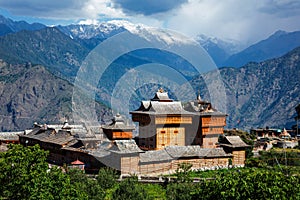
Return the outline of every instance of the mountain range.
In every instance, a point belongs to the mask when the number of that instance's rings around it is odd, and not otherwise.
[[[27,129],[32,127],[34,122],[43,123],[62,123],[67,119],[72,121],[72,106],[73,84],[52,74],[47,68],[41,65],[32,65],[31,63],[23,64],[10,64],[1,60],[0,63],[0,102],[2,106],[0,108],[0,130],[4,131],[21,130]],[[96,111],[102,118],[104,120],[111,117],[111,112],[107,107],[96,101],[95,106]]]
[[[300,46],[281,57],[260,62],[251,62],[239,68],[227,67],[221,68],[218,72],[222,77],[226,93],[226,108],[228,116],[227,121],[229,127],[234,127],[248,130],[251,128],[255,128],[259,127],[263,128],[267,127],[284,127],[289,128],[295,125],[295,108],[300,102]],[[212,71],[200,77],[197,77],[191,81],[191,85],[197,85],[201,90],[204,99],[209,99],[208,93],[206,85],[203,80],[214,80],[216,76],[216,72]]]
[[[14,21],[10,19],[6,18],[5,17],[0,15],[0,36],[3,35],[5,35],[9,33],[14,33],[18,32],[22,30],[39,30],[45,28],[46,26],[40,23],[36,23],[30,24],[25,21]]]
[[[0,21],[0,39],[0,72],[1,76],[0,85],[0,102],[2,106],[0,110],[1,122],[0,130],[18,130],[28,128],[32,125],[33,121],[52,122],[59,122],[63,117],[71,115],[71,99],[74,80],[81,64],[90,51],[106,39],[124,31],[128,31],[136,34],[142,31],[148,30],[146,26],[133,24],[123,21],[115,21],[94,25],[75,25],[48,27],[39,23],[29,24],[25,22],[16,22],[1,16]],[[231,41],[225,41],[201,35],[196,39],[210,55],[218,66],[232,66],[219,68],[225,86],[227,98],[228,128],[236,127],[246,129],[253,127],[275,126],[290,127],[294,124],[294,108],[299,102],[299,58],[300,54],[297,41],[299,41],[299,32],[290,33],[279,31],[268,38],[241,51],[238,43]],[[142,53],[136,52],[123,56],[114,63],[118,70],[112,72],[118,77],[118,73],[123,70],[128,70],[127,66],[135,66],[163,60],[163,56],[160,52],[148,51]],[[93,89],[97,89],[97,111],[101,119],[111,115],[109,109],[103,105],[109,98],[109,89],[113,84],[113,77],[105,79],[105,84]],[[209,100],[202,78],[214,79],[214,72],[208,72],[199,77],[194,77],[186,70],[191,84],[196,88],[201,88],[201,95]],[[154,91],[157,85],[149,85],[136,92],[149,93]],[[183,61],[170,58],[164,62],[172,62],[177,69],[183,66]],[[131,107],[138,107],[136,99]]]
[[[230,66],[239,67],[244,65],[250,62],[258,62],[273,58],[279,57],[299,46],[300,46],[300,31],[291,32],[287,32],[279,30],[272,35],[266,39],[254,44],[240,52],[234,54],[227,58],[221,65],[224,66]]]

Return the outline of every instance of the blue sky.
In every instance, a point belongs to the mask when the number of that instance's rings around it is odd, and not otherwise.
[[[77,23],[92,23],[111,20],[109,19],[124,19],[136,23],[142,23],[151,26],[173,29],[188,36],[194,37],[199,34],[203,34],[220,38],[237,40],[249,44],[264,39],[273,33],[278,30],[293,31],[300,30],[300,0],[197,0],[53,0],[49,1],[33,0],[0,0],[0,14],[15,20],[24,20],[30,22],[39,22],[50,25]]]

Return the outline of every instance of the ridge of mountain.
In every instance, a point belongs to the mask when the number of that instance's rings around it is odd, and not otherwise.
[[[0,58],[12,64],[14,64],[30,62],[34,64],[40,64],[48,67],[53,73],[57,74],[61,74],[65,77],[71,78],[75,76],[77,71],[81,64],[81,62],[86,56],[89,52],[89,50],[67,36],[54,27],[47,27],[41,30],[29,31],[25,30],[12,34],[8,34],[0,37]]]
[[[32,127],[34,122],[53,124],[62,124],[66,118],[72,123],[72,99],[73,85],[66,81],[54,75],[43,66],[41,65],[33,65],[29,63],[25,64],[9,64],[0,59],[0,104],[2,105],[0,108],[0,131],[12,131],[28,129]],[[97,102],[95,102],[95,108],[99,116],[110,116],[110,112],[108,108]]]
[[[18,32],[22,30],[38,30],[42,29],[46,27],[44,24],[38,23],[34,23],[30,24],[25,21],[14,21],[1,15],[0,16],[0,36],[3,35],[10,33]],[[3,31],[3,27],[5,30],[7,31]]]
[[[221,68],[222,65],[231,55],[236,53],[240,51],[242,47],[241,43],[239,41],[229,40],[225,40],[227,41],[214,37],[209,37],[205,35],[201,34],[199,34],[196,38],[196,39],[199,43],[208,53],[212,58],[217,66]]]
[[[194,40],[187,40],[186,37],[174,31],[166,31],[163,29],[151,27],[141,24],[134,24],[130,22],[123,20],[111,20],[113,21],[103,22],[99,24],[85,25],[79,24],[64,26],[57,26],[57,28],[74,40],[87,42],[85,43],[93,45],[87,46],[90,49],[94,48],[97,45],[104,40],[115,35],[124,31],[128,31],[130,33],[149,40],[159,40],[163,41],[168,44],[177,43],[182,43],[191,42],[198,43]]]
[[[294,77],[299,77],[299,47],[289,53],[279,58],[267,60],[259,63],[251,62],[239,68],[220,68],[219,71],[223,77],[227,95],[228,127],[248,128],[262,126],[284,126],[289,127],[294,121],[292,115],[295,105],[299,104],[299,79]],[[57,76],[61,77],[71,83],[76,75],[81,63],[93,47],[93,45],[97,45],[108,37],[128,29],[136,34],[141,34],[148,37],[147,27],[139,25],[132,24],[125,22],[116,21],[111,23],[110,27],[106,27],[107,32],[101,32],[101,28],[95,32],[91,31],[98,27],[77,25],[69,26],[74,28],[73,35],[63,33],[63,27],[48,27],[38,30],[31,31],[23,30],[0,36],[0,59],[10,63],[4,68],[0,68],[0,74],[9,69],[13,76],[15,69],[18,73],[17,77],[21,76],[22,72],[27,73],[27,67],[17,67],[24,65],[19,63],[25,63],[29,66],[43,65],[48,70],[58,78]],[[111,79],[118,79],[120,72],[128,70],[127,66],[138,66],[142,64],[152,63],[161,63],[161,59],[168,63],[172,61],[179,67],[187,66],[181,61],[170,57],[169,60],[165,59],[160,52],[149,51],[147,52],[136,52],[122,56],[113,64],[117,68],[110,68],[111,72],[114,73],[114,77],[106,77],[105,84],[101,85],[97,90],[97,97],[106,97],[97,99],[109,101],[110,96],[109,87],[115,88]],[[18,99],[17,101],[6,101],[2,104],[6,108],[0,111],[0,114],[4,116],[11,116],[11,123],[3,118],[4,124],[9,123],[1,130],[15,130],[18,128],[24,128],[25,124],[19,122],[15,123],[12,116],[20,110],[26,114],[25,107],[21,105],[26,103],[17,98],[26,93],[26,88],[22,87],[21,83],[9,82],[11,76],[3,75],[2,80],[2,98],[7,99]],[[150,36],[156,39],[162,38],[172,42],[180,42],[180,38],[166,38],[163,32],[153,32]],[[266,40],[271,41],[281,41],[281,37],[285,38],[290,34],[280,30]],[[205,86],[199,78],[191,81],[194,88],[205,88]],[[141,88],[144,95],[158,85],[153,85]],[[213,71],[206,74],[202,74],[203,77],[213,79]],[[194,75],[185,68],[183,70],[189,78]],[[48,109],[46,113],[52,116],[56,115],[57,109],[52,112]],[[10,28],[3,23],[3,32],[9,32]],[[220,44],[218,41],[210,39],[212,44],[216,44],[216,49]],[[80,29],[81,26],[91,30],[85,35],[85,29]],[[32,116],[42,119],[42,115],[32,114]],[[19,92],[18,95],[9,93],[14,90]],[[24,90],[19,90],[13,86],[14,84]],[[46,84],[32,81],[32,84]],[[209,99],[209,95],[204,95],[204,99]],[[155,58],[149,59],[153,54]],[[205,94],[205,89],[200,90]],[[38,74],[40,73],[39,69],[36,69]],[[42,77],[47,81],[46,77],[39,75]],[[39,104],[42,108],[45,104]],[[6,88],[10,88],[8,92]],[[52,107],[56,107],[53,103]],[[34,70],[29,74],[34,73]]]
[[[239,42],[230,40],[226,41],[214,37],[210,37],[200,34],[195,38],[210,55],[218,67],[227,66],[241,67],[242,66],[249,62],[257,62],[281,56],[300,45],[300,31],[292,32],[291,33],[279,30],[268,38],[250,46],[240,52],[241,46]],[[104,22],[97,24],[88,25],[80,24],[74,24],[63,26],[59,25],[55,27],[75,42],[79,44],[84,48],[91,50],[107,38],[126,30],[132,33],[139,34],[150,28],[142,24],[135,24],[122,20],[111,20],[113,21]],[[0,15],[0,35],[6,35],[9,33],[15,33],[24,30],[40,30],[46,28],[45,24],[35,23],[30,24],[24,21],[15,21]]]
[[[253,127],[270,127],[291,128],[295,122],[294,118],[296,105],[298,105],[300,101],[300,47],[299,47],[281,57],[272,59],[258,63],[254,62],[249,63],[240,68],[230,68],[224,67],[219,70],[224,83],[227,99],[228,127],[242,128],[247,130]],[[198,86],[203,89],[202,93],[205,98],[209,98],[209,95],[205,87],[202,77],[198,77],[191,81],[191,83]],[[213,79],[215,72],[210,72],[202,76],[205,79]]]
[[[252,45],[240,52],[232,55],[223,63],[223,66],[227,66],[240,67],[250,62],[260,62],[269,59],[279,57],[294,49],[295,48],[300,46],[300,31],[291,32],[287,32],[279,30],[272,35],[266,39],[258,42],[258,43]]]
[[[62,32],[71,38],[75,40],[84,46],[89,49],[93,49],[94,48],[104,40],[114,35],[126,30],[122,27],[119,27],[113,24],[109,23],[102,23],[100,24],[84,25],[75,24],[64,26],[60,25],[56,27]]]

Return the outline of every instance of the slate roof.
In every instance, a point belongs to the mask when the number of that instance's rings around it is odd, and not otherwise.
[[[109,150],[116,153],[120,153],[124,154],[129,153],[142,153],[143,151],[139,148],[134,140],[118,140],[114,141],[114,143],[115,145]]]
[[[98,147],[93,153],[98,154],[98,156],[102,154],[104,156],[105,156],[111,152],[119,154],[127,154],[136,153],[140,153],[145,152],[138,147],[134,140],[130,139],[132,140],[123,140],[109,141],[102,142]],[[107,153],[104,152],[106,151]]]
[[[140,154],[140,162],[144,163],[151,162],[156,162],[169,161],[174,159],[183,158],[195,157],[200,158],[206,158],[227,157],[231,157],[231,154],[226,154],[224,150],[221,148],[201,148],[201,147],[197,145],[194,145],[190,146],[168,146],[161,150],[153,151],[148,151],[142,154]]]
[[[44,126],[46,125],[42,126],[35,126],[35,127],[32,131],[25,135],[23,135],[20,137],[30,138],[41,141],[47,143],[51,143],[63,146],[63,147],[70,146],[70,147],[81,141],[84,146],[88,147],[92,147],[96,146],[97,141],[101,140],[97,137],[95,137],[94,131],[88,131],[81,125],[70,125],[71,128],[66,128],[66,126],[62,126],[54,125],[50,125]],[[62,127],[59,130],[58,127]],[[84,145],[87,144],[89,145]]]
[[[24,131],[20,131],[18,132],[0,132],[0,140],[3,141],[9,140],[10,141],[18,141],[19,139],[19,134],[24,134]]]
[[[183,108],[181,104],[181,102],[151,102],[151,105],[149,111],[152,111],[156,113],[169,114],[180,114],[184,112],[186,112]]]
[[[172,158],[189,157],[197,157],[201,158],[206,157],[226,157],[228,156],[222,148],[201,148],[201,147],[197,145],[193,145],[191,146],[167,146],[165,149],[165,150]]]
[[[183,109],[181,102],[178,101],[176,102],[169,98],[168,93],[163,91],[161,88],[157,93],[156,91],[154,98],[153,98],[149,101],[142,101],[140,106],[137,110],[130,112],[133,113],[138,113],[143,114],[141,113],[150,114],[191,114]]]
[[[140,106],[136,111],[144,111],[149,110],[150,105],[150,101],[141,101],[141,105]]]
[[[141,114],[158,115],[165,115],[169,114],[180,115],[194,115],[194,114],[183,109],[181,102],[178,101],[168,102],[151,101],[150,100],[148,108],[144,105],[148,103],[145,103],[145,102],[141,104],[140,108],[135,111],[132,111],[131,114],[137,113]]]
[[[24,137],[26,137],[38,140],[44,142],[51,143],[59,145],[65,145],[69,143],[73,140],[75,140],[73,136],[67,131],[58,131],[58,133],[56,133],[54,129],[50,129],[50,128],[45,130],[38,128],[34,128],[33,131],[26,135],[21,136]]]
[[[169,98],[168,93],[163,91],[164,90],[160,90],[155,94],[154,98],[151,99],[151,101],[169,101],[167,102],[173,101],[173,100]]]
[[[249,145],[248,145],[238,136],[225,136],[224,140],[225,138],[224,142],[220,143],[220,146],[226,146],[234,148],[241,147],[249,147]]]
[[[148,151],[144,152],[146,153],[140,154],[140,161],[141,163],[154,162],[161,162],[166,161],[166,162],[171,160],[173,159],[164,149],[162,150]]]
[[[212,116],[210,115],[219,116],[227,116],[227,114],[225,114],[211,107],[211,103],[204,101],[194,100],[196,101],[191,101],[187,103],[184,107],[185,110],[201,116]]]
[[[136,128],[133,126],[125,124],[125,122],[123,118],[120,114],[117,114],[113,119],[112,123],[111,123],[108,125],[103,125],[102,128],[104,129],[121,130],[133,130]]]

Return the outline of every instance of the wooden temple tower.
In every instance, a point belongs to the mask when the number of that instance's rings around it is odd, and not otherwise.
[[[193,114],[184,110],[180,102],[174,101],[168,97],[168,93],[160,89],[150,101],[142,101],[140,106],[137,110],[130,112],[132,115],[132,120],[139,123],[139,136],[137,139],[137,143],[140,148],[144,150],[157,150],[162,149],[167,146],[186,146],[188,141],[186,134],[188,127],[192,125]]]
[[[213,109],[210,103],[201,100],[200,97],[195,101],[188,102],[184,108],[180,101],[174,101],[168,97],[168,93],[160,89],[150,101],[142,101],[140,106],[137,110],[130,112],[132,115],[132,120],[139,123],[139,135],[137,139],[137,143],[140,148],[144,150],[157,150],[162,149],[167,146],[178,146],[199,145],[204,148],[217,148],[218,136],[223,133],[223,129],[226,124],[226,115]]]
[[[214,108],[212,106],[210,102],[204,101],[201,98],[199,94],[197,98],[197,100],[188,102],[185,106],[185,110],[186,110],[195,114],[193,124],[198,124],[198,127],[196,136],[194,140],[193,144],[197,144],[204,148],[213,148],[217,147],[218,139],[221,134],[222,136],[224,132],[224,128],[226,125],[226,119],[227,115],[223,113],[218,111]]]

